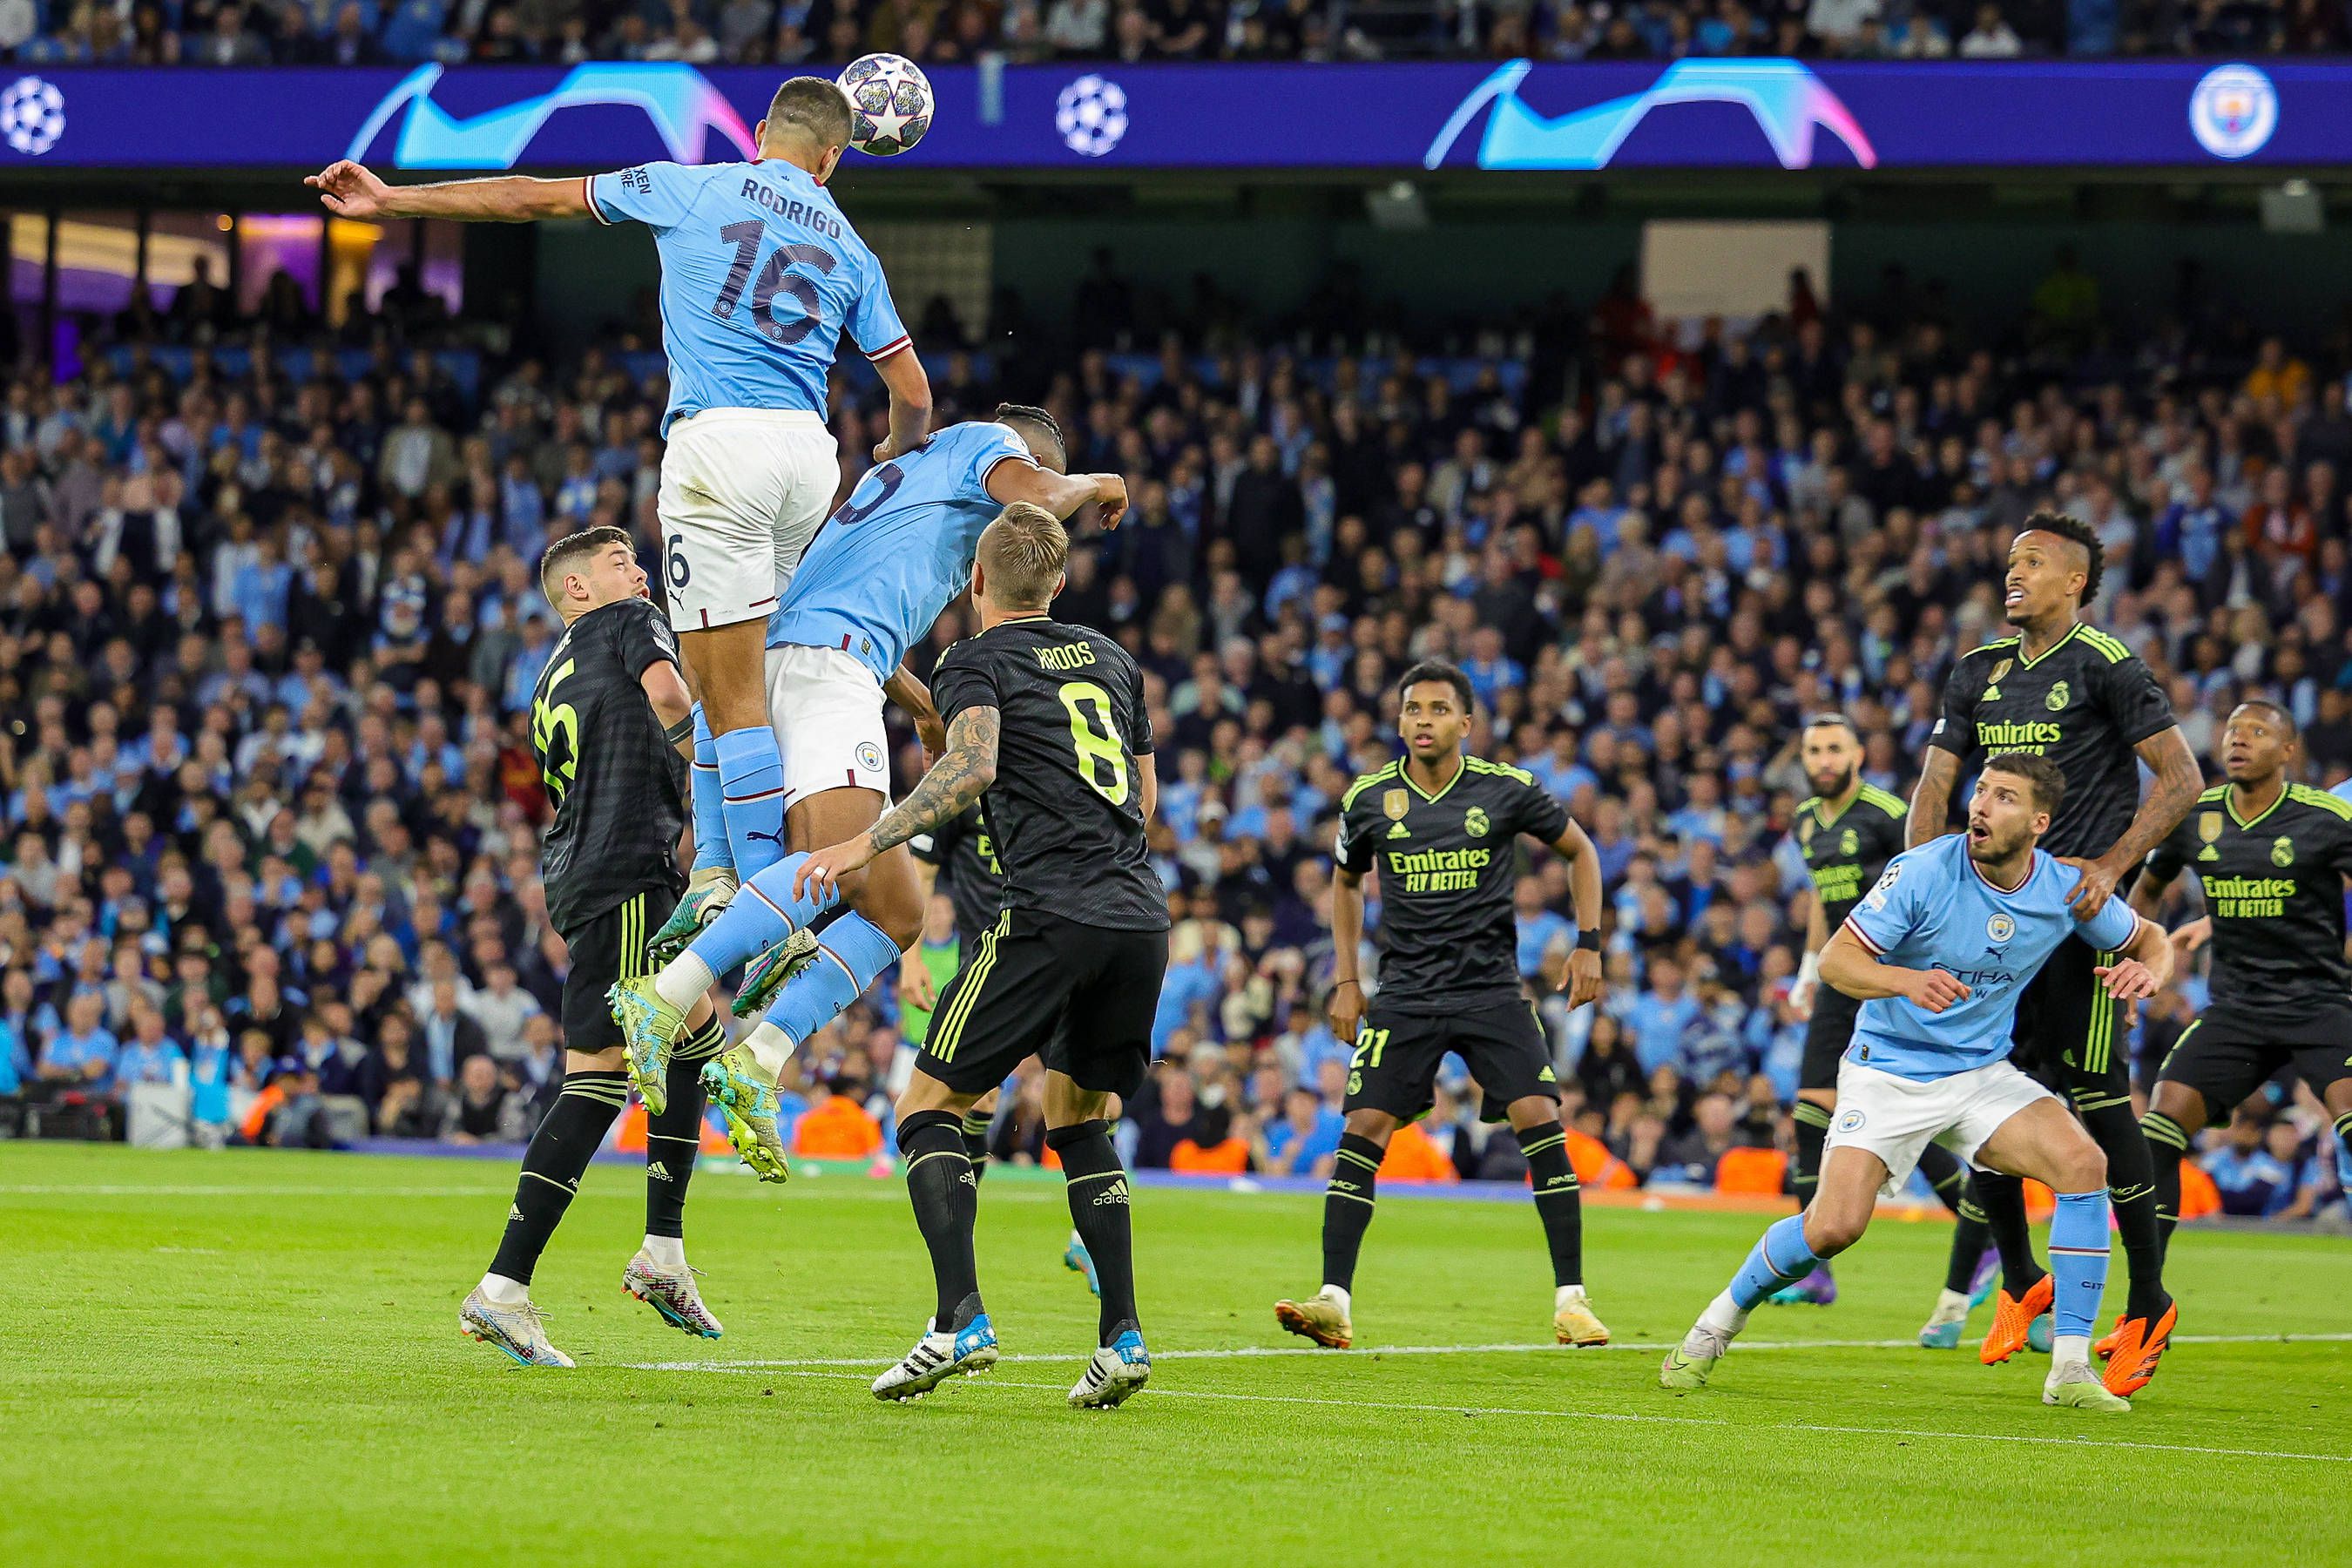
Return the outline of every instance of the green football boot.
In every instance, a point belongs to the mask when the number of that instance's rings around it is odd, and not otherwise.
[[[676,957],[729,906],[740,889],[731,868],[715,868],[693,873],[687,889],[663,925],[656,931],[647,947],[647,958],[656,969]]]
[[[647,975],[619,981],[608,990],[606,997],[613,1017],[621,1029],[630,1079],[651,1116],[664,1113],[667,1103],[667,1072],[671,1045],[684,1029],[687,1016],[660,997],[654,977]]]
[[[745,969],[742,984],[730,1006],[735,1016],[747,1019],[761,1016],[781,988],[815,957],[819,942],[814,931],[804,928],[794,931],[783,942],[767,952]]]
[[[731,1142],[742,1161],[763,1182],[782,1184],[789,1179],[786,1152],[776,1123],[778,1106],[772,1083],[761,1080],[759,1067],[747,1049],[738,1046],[722,1053],[704,1065],[700,1077],[710,1104],[723,1113]]]

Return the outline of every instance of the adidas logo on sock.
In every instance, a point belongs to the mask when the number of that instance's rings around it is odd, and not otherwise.
[[[1130,1194],[1124,1175],[1118,1177],[1104,1191],[1092,1200],[1093,1206],[1102,1206],[1126,1205],[1130,1204]]]
[[[672,1180],[664,1162],[656,1161],[650,1163],[647,1168],[647,1174],[650,1179],[667,1182]]]
[[[519,1205],[510,1205],[509,1222],[520,1223],[524,1217],[521,1213]]]

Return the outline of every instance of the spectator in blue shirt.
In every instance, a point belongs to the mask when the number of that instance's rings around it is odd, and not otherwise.
[[[2260,1119],[2242,1114],[2231,1122],[2222,1146],[2203,1156],[2200,1162],[2219,1190],[2223,1213],[2236,1216],[2261,1217],[2286,1205],[2294,1197],[2294,1173],[2264,1147],[2265,1129]]]
[[[103,994],[94,989],[77,993],[68,1005],[64,1027],[47,1042],[39,1066],[40,1077],[49,1081],[79,1083],[102,1091],[111,1089],[119,1050],[119,1040],[102,1025]]]
[[[33,1071],[29,1055],[16,1028],[5,1019],[0,1019],[0,1096],[13,1096],[20,1092],[23,1081]]]
[[[1562,973],[1577,931],[1573,923],[1545,905],[1543,882],[1536,876],[1521,876],[1514,889],[1517,969],[1523,979],[1548,981]]]
[[[154,1006],[142,1004],[132,1008],[132,1039],[121,1047],[115,1061],[114,1077],[118,1088],[142,1082],[173,1083],[186,1071],[187,1058],[179,1045],[167,1036],[163,1016]]]
[[[1296,1086],[1286,1094],[1282,1117],[1270,1121],[1262,1131],[1259,1159],[1263,1171],[1268,1174],[1328,1177],[1344,1127],[1343,1118],[1307,1088]]]
[[[1701,1018],[1702,1005],[1686,989],[1682,967],[1670,959],[1659,956],[1650,964],[1650,985],[1625,1007],[1625,1027],[1632,1038],[1637,1061],[1645,1072],[1654,1072],[1659,1066],[1682,1067],[1685,1033]]]

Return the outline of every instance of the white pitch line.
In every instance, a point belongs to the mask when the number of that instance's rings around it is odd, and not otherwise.
[[[746,1372],[773,1370],[889,1367],[897,1358],[830,1357],[814,1358],[677,1361],[619,1364],[629,1370],[671,1372]],[[1556,1343],[1498,1342],[1453,1345],[1363,1346],[1354,1357],[1468,1355],[1506,1353],[1583,1354]],[[1153,1361],[1322,1358],[1331,1353],[1316,1347],[1244,1346],[1152,1352]],[[1790,1342],[1738,1341],[1732,1348],[1738,1352],[1806,1351],[1835,1349],[1917,1349],[1916,1339],[1849,1339]],[[2199,1345],[2352,1342],[2352,1332],[2217,1335],[2173,1335],[2174,1344]],[[998,1364],[1068,1363],[1083,1358],[1066,1353],[1028,1352],[1000,1356]],[[1676,1347],[1677,1342],[1624,1342],[1596,1348],[1617,1352],[1658,1352]]]
[[[2112,1449],[2339,1464],[2352,1462],[2352,1456],[2052,1436],[1843,1426],[1803,1422],[1736,1423],[1715,1418],[1608,1412],[1391,1402],[1147,1387],[1138,1397],[1257,1403],[1411,1414],[1642,1424],[1934,1440],[2006,1443],[2086,1449]],[[983,1385],[1066,1394],[1058,1384],[1023,1383],[985,1376],[975,1380]],[[854,1373],[785,1370],[782,1375],[847,1380]]]

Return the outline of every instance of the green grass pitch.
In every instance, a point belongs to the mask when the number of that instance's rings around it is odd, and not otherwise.
[[[1384,1201],[1358,1280],[1356,1352],[1291,1351],[1269,1304],[1316,1285],[1318,1201],[1301,1196],[1138,1191],[1141,1305],[1157,1363],[1150,1389],[1116,1414],[1076,1414],[1063,1400],[1092,1338],[1093,1303],[1058,1261],[1067,1221],[1057,1184],[991,1181],[982,1189],[981,1265],[1008,1362],[910,1406],[878,1406],[865,1384],[908,1344],[928,1310],[928,1268],[898,1184],[832,1176],[775,1191],[716,1169],[698,1178],[688,1211],[689,1248],[727,1337],[705,1342],[669,1330],[617,1288],[643,1224],[640,1173],[594,1167],[534,1287],[577,1372],[523,1372],[456,1332],[457,1306],[487,1264],[513,1182],[497,1163],[275,1153],[180,1153],[0,1144],[0,1252],[12,1289],[0,1346],[0,1561],[33,1563],[1914,1563],[2352,1562],[2352,1251],[2341,1238],[2184,1232],[2173,1254],[2185,1335],[2131,1416],[2106,1419],[2041,1407],[2039,1357],[1989,1370],[1970,1354],[1865,1342],[1908,1340],[1930,1305],[1948,1233],[1941,1224],[1884,1223],[1844,1264],[1835,1308],[1767,1310],[1706,1394],[1676,1398],[1655,1386],[1656,1363],[1758,1234],[1759,1216],[1593,1208],[1587,1215],[1589,1279],[1622,1350],[1546,1349],[1550,1293],[1536,1217],[1519,1203]]]

